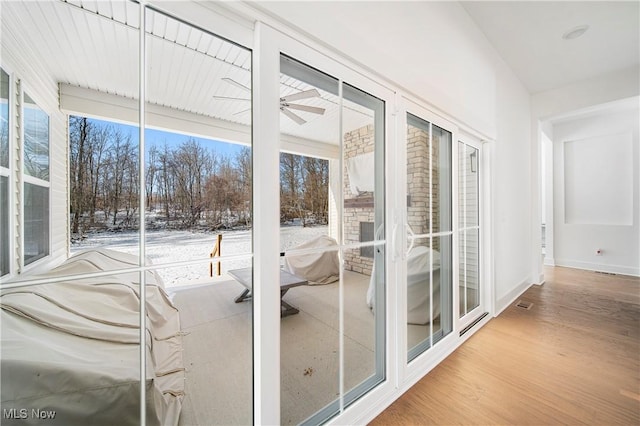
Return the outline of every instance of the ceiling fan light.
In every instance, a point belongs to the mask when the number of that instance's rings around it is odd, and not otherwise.
[[[573,28],[565,32],[562,36],[563,39],[568,40],[575,39],[581,36],[589,29],[589,25],[582,25]]]

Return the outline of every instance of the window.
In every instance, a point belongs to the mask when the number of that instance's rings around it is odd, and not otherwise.
[[[0,70],[0,277],[9,273],[9,75],[4,70]]]
[[[24,266],[49,255],[50,250],[49,245],[49,117],[35,102],[28,94],[24,93],[23,119],[24,139],[23,159],[24,197],[23,207],[24,215],[24,235],[23,250]]]
[[[0,276],[4,276],[10,272],[10,260],[9,253],[10,249],[9,226],[9,143],[9,76],[5,71],[0,69]]]

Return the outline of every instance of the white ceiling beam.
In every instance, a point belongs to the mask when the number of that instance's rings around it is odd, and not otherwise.
[[[146,111],[146,122],[148,127],[171,132],[249,146],[251,142],[251,131],[250,126],[230,122],[203,115],[175,109],[154,104],[147,104]],[[64,113],[91,117],[135,126],[138,122],[138,103],[136,99],[130,98],[65,84],[60,84],[60,108]],[[339,146],[289,135],[281,135],[281,151],[327,159],[339,158]]]

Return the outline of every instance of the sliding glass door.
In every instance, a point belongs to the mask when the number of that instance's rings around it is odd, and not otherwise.
[[[281,320],[281,424],[319,424],[334,416],[385,379],[385,329],[384,158],[384,102],[368,93],[282,54],[280,62],[280,182]]]
[[[407,318],[406,322],[408,361],[414,359],[452,331],[453,234],[452,223],[452,132],[411,114],[407,114],[406,172],[407,176],[406,218],[407,244],[403,257],[406,261],[406,286]]]

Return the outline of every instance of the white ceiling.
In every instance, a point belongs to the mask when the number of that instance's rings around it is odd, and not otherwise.
[[[637,66],[640,61],[640,1],[617,2],[613,1],[573,1],[551,2],[542,1],[522,2],[500,1],[462,2],[464,8],[531,93],[557,88],[608,73]],[[561,39],[564,32],[581,25],[589,25],[589,29],[581,37],[571,40]]]
[[[2,13],[2,48],[20,52],[27,57],[34,58],[55,82],[90,90],[96,92],[96,98],[102,93],[132,99],[138,98],[138,33],[139,21],[137,4],[129,1],[62,0],[58,1],[13,1],[4,3]],[[148,11],[147,16],[147,83],[146,94],[148,103],[193,114],[194,119],[198,116],[218,120],[218,126],[249,126],[251,122],[251,52],[225,40],[154,11]],[[319,90],[320,96],[297,100],[293,104],[324,109],[324,115],[296,109],[292,112],[306,121],[300,125],[282,113],[280,120],[281,133],[294,137],[337,145],[340,139],[339,130],[341,112],[345,131],[359,128],[372,123],[373,111],[348,101],[339,102],[336,82],[335,93]],[[312,89],[311,85],[293,77],[282,74],[280,80],[280,94],[285,96]]]

